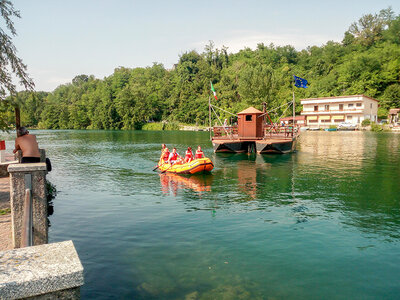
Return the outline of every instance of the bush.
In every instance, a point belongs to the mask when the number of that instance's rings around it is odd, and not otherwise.
[[[148,123],[144,124],[142,128],[140,129],[145,130],[163,130],[163,123],[159,122],[154,122],[152,123]]]
[[[371,120],[369,119],[364,119],[361,124],[364,128],[365,127],[371,124]]]
[[[371,124],[371,131],[378,132],[380,132],[384,130],[382,125],[379,125],[373,122]]]
[[[180,128],[179,123],[175,121],[170,122],[164,123],[163,130],[179,130]]]
[[[179,123],[174,121],[170,122],[157,122],[147,123],[143,125],[141,129],[144,130],[179,130]]]

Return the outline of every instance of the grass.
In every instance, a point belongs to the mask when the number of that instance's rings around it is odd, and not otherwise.
[[[179,130],[180,128],[180,126],[178,122],[173,121],[171,122],[157,122],[147,123],[143,125],[142,130]]]
[[[9,208],[5,209],[0,209],[0,215],[5,215],[11,213],[11,209]]]

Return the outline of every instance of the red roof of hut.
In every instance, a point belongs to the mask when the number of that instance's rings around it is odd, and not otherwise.
[[[253,107],[250,107],[238,113],[238,115],[241,114],[262,114],[264,113],[259,110]]]

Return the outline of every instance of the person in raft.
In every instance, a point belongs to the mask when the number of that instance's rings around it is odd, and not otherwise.
[[[163,158],[165,149],[167,148],[166,145],[167,144],[162,144],[161,154],[160,157],[159,162],[161,163]]]
[[[168,162],[170,154],[169,150],[166,146],[163,150],[163,151],[161,155],[160,160],[163,164]]]
[[[15,148],[12,153],[16,153],[20,149],[22,152],[22,156],[21,163],[36,163],[40,162],[40,154],[38,144],[35,135],[29,134],[29,131],[25,127],[21,127],[17,129],[17,137],[15,141]]]
[[[172,152],[171,152],[169,156],[168,163],[172,165],[177,163],[181,163],[182,162],[182,158],[181,157],[177,152],[175,147],[174,147]]]
[[[188,163],[192,161],[193,160],[193,156],[192,149],[191,147],[188,147],[186,152],[185,154],[184,163]]]
[[[203,158],[205,157],[203,152],[200,146],[198,146],[195,156],[195,159]]]

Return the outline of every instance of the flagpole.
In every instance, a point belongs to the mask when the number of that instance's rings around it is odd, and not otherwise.
[[[293,83],[293,127],[292,125],[293,135],[294,135],[295,118],[295,99],[294,88],[295,80]]]
[[[210,136],[210,140],[212,140],[211,125],[211,107],[210,98],[210,94],[209,96],[209,100],[208,98],[209,106],[209,128]]]

